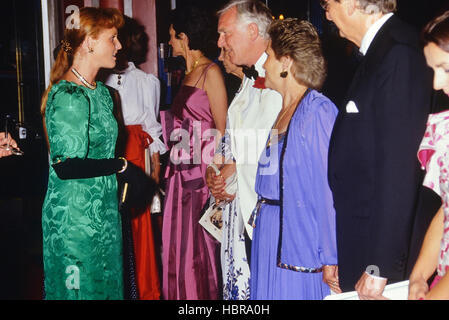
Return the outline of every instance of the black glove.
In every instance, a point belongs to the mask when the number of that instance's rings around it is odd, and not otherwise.
[[[153,198],[157,190],[157,183],[151,178],[140,168],[128,161],[127,169],[122,173],[117,173],[117,178],[119,185],[119,190],[123,190],[119,193],[120,199],[121,209],[127,209],[132,208],[137,210],[134,211],[141,212],[150,206]],[[128,184],[126,196],[123,202],[123,191],[126,182]]]
[[[124,165],[124,161],[121,159],[91,159],[69,158],[62,162],[52,165],[57,175],[61,180],[76,179],[82,179],[98,177],[111,175],[121,170]]]

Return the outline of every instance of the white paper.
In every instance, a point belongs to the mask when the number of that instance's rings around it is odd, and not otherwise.
[[[404,281],[385,286],[383,296],[391,300],[408,300],[408,291],[409,281]],[[352,291],[340,294],[332,294],[326,297],[324,300],[360,300],[356,291]]]
[[[199,221],[200,225],[204,227],[215,239],[221,243],[223,235],[222,234],[222,212],[221,208],[211,205],[204,214]],[[211,203],[213,203],[212,201],[211,199]]]

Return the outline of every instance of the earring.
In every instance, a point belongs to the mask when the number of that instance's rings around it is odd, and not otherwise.
[[[89,53],[93,53],[95,51],[93,49],[89,47],[88,50]]]
[[[280,77],[285,78],[288,76],[288,72],[286,71],[285,71],[281,73],[280,76]]]

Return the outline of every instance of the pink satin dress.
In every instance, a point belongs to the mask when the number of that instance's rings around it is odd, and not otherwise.
[[[189,86],[183,85],[172,104],[171,110],[161,112],[161,119],[164,140],[170,150],[170,157],[165,176],[166,180],[166,193],[164,209],[162,236],[162,288],[163,298],[167,300],[214,300],[219,298],[219,276],[217,268],[219,259],[219,244],[199,223],[203,209],[209,197],[209,192],[205,178],[206,169],[214,154],[214,139],[210,138],[212,131],[215,127],[208,97],[204,90],[195,86]],[[198,82],[202,81],[204,86],[205,77],[211,63],[204,71]]]

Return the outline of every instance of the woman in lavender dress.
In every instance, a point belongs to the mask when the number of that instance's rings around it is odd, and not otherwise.
[[[335,215],[332,196],[327,180],[327,159],[329,142],[337,112],[335,105],[326,97],[314,90],[321,86],[325,78],[325,64],[318,35],[310,23],[293,19],[273,22],[269,32],[272,39],[271,44],[267,51],[268,58],[264,66],[266,73],[265,86],[279,92],[283,98],[283,107],[270,135],[265,154],[260,158],[256,186],[259,200],[251,220],[254,227],[251,268],[251,299],[262,300],[304,299],[309,300],[319,300],[330,294],[330,289],[339,293],[335,228]]]

